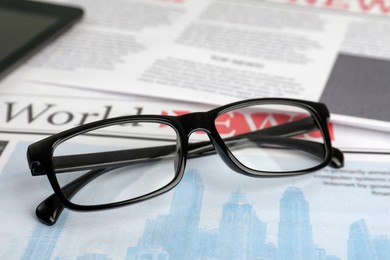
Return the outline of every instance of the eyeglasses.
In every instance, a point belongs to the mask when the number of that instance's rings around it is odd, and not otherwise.
[[[241,101],[220,107],[207,112],[190,113],[178,116],[160,115],[148,115],[126,116],[102,120],[82,125],[48,137],[29,146],[27,154],[32,176],[47,175],[55,193],[42,202],[37,208],[36,214],[43,223],[51,225],[57,221],[64,207],[74,210],[84,211],[108,209],[140,202],[162,194],[172,189],[179,183],[183,176],[187,159],[209,155],[217,152],[225,163],[234,171],[253,177],[266,177],[289,176],[306,173],[320,169],[328,165],[339,169],[343,164],[343,153],[332,146],[327,123],[330,116],[325,104],[299,100],[267,98]],[[189,137],[194,133],[196,141],[189,142]]]

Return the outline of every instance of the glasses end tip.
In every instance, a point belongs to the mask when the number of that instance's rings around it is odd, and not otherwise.
[[[333,152],[332,159],[330,165],[330,166],[334,168],[342,168],[344,165],[344,157],[343,152],[336,148],[333,148]]]
[[[50,197],[43,201],[36,209],[36,215],[40,222],[48,226],[51,226],[55,224],[59,218],[61,213],[64,208],[63,204],[61,203],[57,197],[58,196],[50,196]]]

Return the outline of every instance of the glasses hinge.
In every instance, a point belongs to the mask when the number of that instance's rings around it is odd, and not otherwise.
[[[46,174],[41,163],[38,161],[34,161],[32,162],[31,162],[30,166],[31,172],[33,176],[44,175]]]

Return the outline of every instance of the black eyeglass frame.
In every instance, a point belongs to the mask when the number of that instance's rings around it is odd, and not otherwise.
[[[330,116],[329,112],[325,104],[302,100],[281,98],[261,98],[241,101],[225,105],[211,110],[207,112],[199,112],[187,114],[179,116],[159,115],[136,115],[117,117],[93,122],[83,125],[55,134],[35,143],[31,144],[28,148],[27,153],[28,162],[33,176],[47,175],[55,195],[64,206],[70,209],[80,211],[88,211],[108,209],[132,204],[146,200],[160,195],[174,188],[180,181],[183,177],[189,149],[189,136],[196,131],[205,131],[208,135],[215,150],[226,164],[233,170],[242,174],[253,177],[277,177],[298,175],[318,170],[330,164],[337,168],[342,167],[343,161],[342,153],[336,148],[332,148],[331,140],[327,124]],[[63,193],[64,187],[61,188],[56,177],[53,162],[53,153],[56,147],[61,143],[71,138],[81,134],[112,125],[137,122],[136,121],[162,123],[170,126],[177,132],[178,144],[179,148],[177,152],[179,157],[177,169],[173,180],[165,186],[153,192],[131,199],[113,203],[94,205],[80,205],[72,203]],[[313,167],[307,169],[274,173],[254,170],[245,166],[236,159],[222,139],[216,128],[215,121],[217,117],[230,111],[254,105],[261,105],[263,104],[289,105],[302,108],[310,112],[317,124],[318,130],[321,131],[324,141],[323,145],[325,153],[323,162]],[[97,176],[110,170],[109,168],[96,171]],[[77,193],[76,189],[73,193]]]

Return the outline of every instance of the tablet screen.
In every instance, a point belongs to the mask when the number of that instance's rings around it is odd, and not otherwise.
[[[1,38],[0,61],[18,49],[24,44],[29,41],[38,34],[42,32],[46,29],[54,24],[58,19],[57,17],[48,15],[38,15],[26,12],[20,11],[16,11],[12,9],[2,8],[0,11],[0,34]],[[8,25],[12,24],[12,26]]]
[[[75,8],[68,7],[46,3],[29,1],[0,1],[0,79],[2,73],[24,60],[33,52],[63,31],[80,18],[82,14],[82,10]]]

